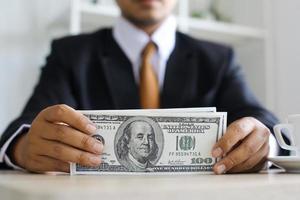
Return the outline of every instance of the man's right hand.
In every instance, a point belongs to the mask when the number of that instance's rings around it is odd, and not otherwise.
[[[13,162],[29,171],[41,173],[51,171],[70,172],[70,162],[77,163],[87,166],[98,166],[101,162],[101,155],[103,148],[103,144],[91,136],[96,130],[96,128],[89,119],[69,106],[63,105],[54,105],[56,106],[49,107],[39,113],[32,123],[31,127],[28,133],[23,135],[16,143],[13,149]]]

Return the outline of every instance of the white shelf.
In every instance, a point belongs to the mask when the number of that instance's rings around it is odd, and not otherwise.
[[[188,18],[188,25],[190,29],[193,29],[201,31],[202,30],[224,34],[240,37],[250,38],[255,39],[264,39],[266,35],[266,33],[264,30],[256,28],[245,26],[227,23],[218,22],[210,20],[204,20],[192,18]]]
[[[118,8],[117,7],[112,5],[113,6],[104,6],[90,3],[86,2],[82,3],[80,8],[81,12],[91,14],[96,14],[104,15],[108,16],[115,17],[119,16],[120,12]]]
[[[178,27],[186,27],[182,29],[185,32],[192,34],[192,35],[201,39],[206,39],[219,42],[225,43],[234,44],[249,40],[265,39],[266,33],[264,30],[256,28],[240,25],[228,23],[219,22],[211,20],[204,20],[190,17],[186,18],[187,17],[178,17]],[[86,1],[74,0],[79,3],[78,10],[81,14],[86,14],[99,15],[111,17],[115,18],[120,15],[120,11],[116,6],[112,5],[104,5],[94,4]],[[70,33],[76,34],[79,33],[79,28],[75,29],[76,30]],[[80,26],[78,23],[76,26]]]

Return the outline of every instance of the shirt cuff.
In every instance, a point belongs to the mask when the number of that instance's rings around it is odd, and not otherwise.
[[[275,138],[273,134],[271,134],[269,138],[269,142],[270,150],[268,156],[269,157],[274,157],[279,155],[279,147]],[[265,170],[272,168],[270,167],[273,166],[272,162],[266,162],[266,164],[264,168],[262,169]]]
[[[15,170],[20,170],[24,171],[26,170],[12,163],[9,157],[5,154],[4,157],[4,161],[6,165],[14,169]]]
[[[275,138],[274,135],[271,134],[269,140],[269,144],[270,148],[269,155],[267,156],[271,157],[278,156],[279,154],[279,147]]]
[[[28,124],[23,124],[9,139],[5,142],[0,151],[0,162],[4,162],[7,166],[12,167],[14,169],[19,169],[17,170],[23,169],[18,166],[12,163],[11,160],[7,154],[7,151],[9,146],[16,137],[20,134],[24,133],[24,131],[29,130],[31,126]]]

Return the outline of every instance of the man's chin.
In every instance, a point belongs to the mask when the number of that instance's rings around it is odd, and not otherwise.
[[[136,25],[141,27],[146,26],[155,25],[159,23],[163,20],[161,17],[153,16],[145,16],[141,17],[133,17],[128,19]]]

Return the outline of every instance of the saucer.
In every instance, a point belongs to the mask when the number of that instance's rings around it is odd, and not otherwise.
[[[296,173],[300,173],[300,156],[277,156],[273,157],[269,157],[268,160],[272,162],[277,166],[286,170],[286,172]]]

